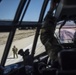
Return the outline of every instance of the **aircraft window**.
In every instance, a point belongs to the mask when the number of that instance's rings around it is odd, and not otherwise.
[[[2,56],[4,51],[7,40],[9,33],[0,33],[0,64],[1,62]]]
[[[10,51],[7,58],[5,65],[8,65],[13,64],[19,62],[23,60],[21,56],[19,54],[17,59],[16,55],[14,59],[14,57],[12,49],[14,45],[15,45],[19,52],[20,49],[24,49],[22,50],[26,51],[24,50],[29,49],[30,53],[31,51],[34,39],[34,37],[36,29],[34,28],[35,29],[29,28],[25,28],[24,30],[18,29],[17,29],[15,34],[14,39],[11,46]]]
[[[40,35],[39,35],[37,44],[35,52],[35,55],[33,56],[36,56],[44,52],[45,52],[45,48],[43,44],[42,44],[40,39]]]
[[[50,0],[46,8],[46,10],[44,16],[45,17],[50,8]]]
[[[23,20],[24,21],[38,21],[41,9],[42,5],[44,0],[31,0],[31,1],[28,8]]]
[[[21,0],[2,0],[2,2],[0,4],[0,19],[3,20],[13,20],[14,16],[16,12],[16,10],[20,1]]]
[[[74,22],[73,21],[69,21],[61,28],[60,33],[60,38],[59,35],[59,24],[57,27],[55,33],[55,35],[60,43],[72,43],[73,41],[73,37],[76,30],[76,26]]]

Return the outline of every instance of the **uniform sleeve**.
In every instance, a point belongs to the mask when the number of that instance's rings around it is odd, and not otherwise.
[[[45,21],[41,29],[41,33],[40,38],[42,43],[45,45],[47,41],[52,43],[53,39],[55,39],[54,36],[55,29],[56,25],[55,25],[50,21]]]
[[[46,42],[52,40],[50,39],[54,38],[54,34],[56,26],[55,22],[56,20],[56,18],[52,16],[50,11],[49,10],[45,18],[41,29],[41,33],[40,38],[42,43],[45,45]]]

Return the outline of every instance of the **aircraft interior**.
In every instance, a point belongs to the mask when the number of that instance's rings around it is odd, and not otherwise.
[[[4,15],[0,15],[1,16],[0,19],[0,33],[2,33],[9,32],[5,47],[1,56],[0,65],[0,75],[32,75],[76,75],[76,46],[75,42],[67,42],[69,43],[64,42],[62,43],[60,42],[60,45],[63,46],[63,50],[62,51],[58,53],[58,57],[59,67],[57,68],[52,68],[51,66],[51,62],[47,63],[48,59],[48,55],[47,55],[46,51],[43,52],[35,56],[38,39],[40,35],[41,26],[42,26],[44,18],[49,8],[51,0],[17,0],[17,2],[13,1],[13,0],[11,2],[9,1],[11,0],[6,0],[6,3],[5,0],[0,0],[0,7],[1,14],[3,13]],[[5,66],[7,58],[10,51],[10,48],[12,44],[14,36],[15,36],[16,30],[20,28],[20,32],[22,30],[26,30],[26,28],[27,26],[29,31],[31,26],[32,30],[34,28],[36,29],[34,38],[33,43],[31,50],[31,53],[29,53],[29,49],[27,48],[24,52],[21,48],[18,53],[21,57],[22,57],[23,61],[19,61],[16,63],[10,64]],[[67,0],[60,0],[59,4],[57,6],[54,11],[54,15],[57,19],[57,23],[56,23],[58,27],[59,31],[58,33],[60,33],[60,31],[64,25],[65,25],[67,21],[73,21],[76,26],[76,0],[71,0],[73,1]],[[37,5],[34,3],[40,4],[40,5],[36,7],[38,8],[34,7]],[[30,15],[30,12],[33,15],[33,16]],[[70,27],[74,28],[76,27],[72,26]],[[32,17],[33,18],[31,20],[30,17]],[[12,4],[10,4],[8,3],[10,2]],[[14,3],[14,6],[12,3],[15,2]],[[10,16],[12,17],[10,20]],[[37,17],[33,17],[36,16],[37,14]],[[5,7],[2,6],[4,5]],[[32,7],[33,5],[33,9]],[[13,9],[14,7],[14,11]],[[60,41],[60,39],[58,40]],[[12,11],[9,11],[10,10]],[[33,19],[34,18],[36,19]],[[67,30],[67,27],[66,28]]]

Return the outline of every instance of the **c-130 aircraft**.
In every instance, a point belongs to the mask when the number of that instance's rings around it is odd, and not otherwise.
[[[59,64],[58,68],[54,67],[51,67],[51,59],[47,64],[48,58],[49,57],[46,51],[36,56],[35,55],[36,47],[41,28],[42,27],[45,16],[46,10],[47,7],[49,2],[51,3],[50,5],[50,9],[52,8],[54,4],[51,2],[54,0],[42,0],[42,4],[39,17],[37,21],[35,21],[31,22],[31,20],[29,21],[23,21],[24,16],[26,15],[26,10],[27,12],[29,8],[29,4],[30,6],[31,2],[35,2],[35,0],[20,0],[19,2],[18,9],[17,7],[16,12],[13,20],[12,21],[8,20],[9,21],[4,20],[0,20],[0,32],[9,32],[8,38],[6,43],[4,51],[2,57],[0,65],[0,75],[22,75],[20,74],[25,75],[75,75],[76,73],[76,50],[75,43],[60,43],[60,46],[63,46],[63,50],[58,53],[58,60]],[[29,49],[26,49],[24,52],[23,49],[20,49],[18,53],[21,57],[22,56],[23,61],[20,62],[20,61],[16,63],[9,65],[6,66],[5,64],[10,50],[11,45],[13,41],[14,36],[17,28],[19,28],[20,27],[36,27],[36,31],[34,39],[32,48],[31,53],[30,55],[29,53]],[[57,2],[56,7],[51,10],[52,16],[56,18],[56,21],[55,22],[57,26],[59,22],[61,22],[60,25],[61,23],[59,30],[59,34],[60,32],[60,28],[61,30],[62,26],[64,26],[66,22],[71,20],[75,22],[73,23],[76,23],[76,0],[68,1],[70,0],[61,0]],[[2,0],[0,1],[2,4],[3,0]],[[48,20],[48,17],[47,18]]]

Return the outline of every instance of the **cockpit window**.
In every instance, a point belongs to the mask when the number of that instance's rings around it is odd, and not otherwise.
[[[34,39],[35,35],[35,34],[36,29],[34,28],[35,29],[30,29],[26,28],[26,30],[17,29],[14,37],[13,40],[10,50],[10,51],[7,58],[5,65],[5,66],[8,65],[16,63],[23,61],[22,56],[18,54],[19,50],[22,49],[24,50],[22,51],[26,51],[26,49],[29,49],[30,54],[31,52],[31,51]],[[14,46],[17,48],[17,52],[14,48],[13,50]]]
[[[23,20],[24,21],[38,21],[41,9],[42,5],[44,0],[31,0],[31,1],[28,8]]]
[[[76,31],[76,26],[74,22],[72,21],[67,21],[65,25],[60,29],[60,33],[59,34],[59,29],[60,25],[57,26],[55,33],[55,35],[60,43],[73,43],[73,40],[74,34]]]
[[[16,12],[16,10],[20,1],[21,0],[2,0],[2,2],[0,4],[0,20],[13,20]]]
[[[7,32],[3,32],[5,33],[1,32],[0,35],[0,64],[1,62],[1,61],[3,54],[6,44],[8,37],[9,33]]]

